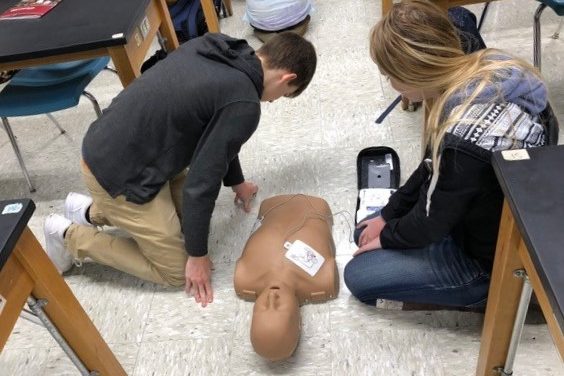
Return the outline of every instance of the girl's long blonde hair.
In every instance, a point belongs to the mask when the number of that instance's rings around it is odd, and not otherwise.
[[[471,119],[461,119],[462,115],[481,92],[486,88],[509,77],[514,69],[529,71],[538,76],[536,69],[521,59],[508,57],[507,53],[492,49],[486,49],[466,55],[463,51],[458,33],[444,10],[427,0],[410,0],[394,4],[391,10],[371,31],[370,46],[370,55],[382,73],[413,88],[435,90],[440,94],[436,97],[425,101],[427,115],[424,132],[425,148],[431,152],[434,169],[434,174],[438,175],[440,146],[447,129],[458,122],[476,122]],[[459,97],[462,92],[465,96],[453,112],[444,107],[456,92]],[[504,103],[503,92],[499,92],[490,101],[498,103]]]

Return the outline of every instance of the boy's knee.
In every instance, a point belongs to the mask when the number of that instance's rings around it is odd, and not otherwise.
[[[163,279],[165,285],[173,287],[181,287],[185,285],[185,277],[183,273],[180,275],[176,274],[162,273],[161,271],[161,275]]]
[[[185,270],[184,272],[185,263],[180,266],[176,267],[158,268],[158,271],[162,279],[164,284],[169,286],[176,287],[185,286]]]

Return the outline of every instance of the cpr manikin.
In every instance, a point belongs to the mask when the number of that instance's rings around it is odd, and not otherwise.
[[[320,198],[298,194],[278,196],[267,199],[262,202],[256,224],[237,263],[234,278],[235,290],[238,296],[246,300],[255,301],[251,327],[251,343],[258,354],[270,360],[280,360],[290,357],[296,348],[300,334],[301,319],[299,305],[310,302],[320,302],[336,298],[338,291],[338,275],[335,260],[335,247],[332,237],[332,215],[328,204]]]

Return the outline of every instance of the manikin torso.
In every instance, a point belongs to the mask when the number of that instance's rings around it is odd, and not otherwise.
[[[251,340],[256,352],[270,360],[279,360],[290,356],[297,344],[300,323],[299,305],[310,302],[322,302],[336,297],[338,292],[338,275],[335,260],[335,247],[332,237],[332,215],[328,204],[321,198],[302,195],[284,195],[270,198],[262,202],[258,217],[260,223],[247,241],[243,252],[236,265],[234,284],[237,295],[246,300],[256,301],[254,309],[251,331]],[[302,241],[325,259],[316,272],[299,266],[285,256],[288,247],[297,240]],[[314,265],[322,260],[313,253],[307,253],[308,257],[304,257],[302,265]]]
[[[312,301],[325,301],[336,297],[338,290],[338,277],[335,260],[335,246],[331,235],[332,215],[328,205],[322,198],[300,195],[283,195],[267,199],[262,202],[259,213],[261,224],[248,239],[241,257],[237,262],[234,281],[236,293],[243,299],[254,301],[264,289],[277,284],[285,284],[295,292],[300,304]],[[291,243],[298,238],[322,255],[326,260],[313,277],[285,257],[287,249],[283,246],[287,242]]]

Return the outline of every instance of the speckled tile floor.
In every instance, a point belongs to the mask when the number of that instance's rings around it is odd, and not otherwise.
[[[475,313],[444,311],[400,311],[400,303],[384,302],[381,307],[365,306],[353,299],[343,283],[338,299],[323,304],[304,306],[302,337],[295,355],[286,362],[270,364],[253,353],[249,339],[249,329],[252,304],[241,301],[235,296],[232,286],[234,263],[241,251],[258,209],[256,204],[251,215],[246,215],[232,206],[232,192],[223,189],[218,200],[210,234],[211,254],[216,266],[213,282],[216,293],[215,303],[204,309],[199,307],[180,290],[159,287],[98,265],[86,264],[69,272],[65,279],[129,375],[317,375],[472,375],[476,364],[483,316]],[[397,109],[380,125],[374,125],[374,119],[396,95],[379,75],[368,54],[368,30],[379,19],[380,5],[378,0],[317,0],[307,36],[316,46],[319,59],[317,73],[307,91],[297,99],[265,104],[259,129],[240,154],[247,177],[260,185],[259,200],[281,193],[302,192],[324,197],[335,211],[354,211],[356,196],[355,158],[360,149],[373,145],[387,145],[397,149],[401,159],[404,181],[417,164],[420,151],[421,112],[409,113]],[[5,132],[0,132],[0,199],[30,197],[37,203],[37,210],[29,225],[43,243],[42,221],[51,212],[61,210],[68,191],[86,191],[78,172],[81,139],[95,115],[87,101],[77,107],[54,115],[68,132],[60,136],[45,116],[13,119],[12,124],[32,177],[39,190],[30,196]],[[0,357],[0,375],[77,375],[77,371],[45,331],[20,319]],[[489,46],[504,48],[527,59],[532,60],[532,16],[537,3],[530,0],[503,0],[492,4],[483,29],[484,38]],[[515,375],[563,376],[564,368],[544,324],[530,324],[525,327],[515,366]],[[564,124],[564,77],[563,73],[564,39],[549,39],[558,24],[558,18],[547,9],[543,18],[543,72],[551,92],[551,101],[560,120]],[[222,30],[227,34],[248,39],[254,47],[260,45],[242,19],[244,0],[233,0],[235,16],[221,21]],[[349,243],[350,219],[338,215],[335,220],[334,237],[339,250],[337,260],[341,273],[353,250]],[[89,87],[105,108],[122,87],[114,75],[103,71]],[[480,16],[482,5],[469,7]]]

